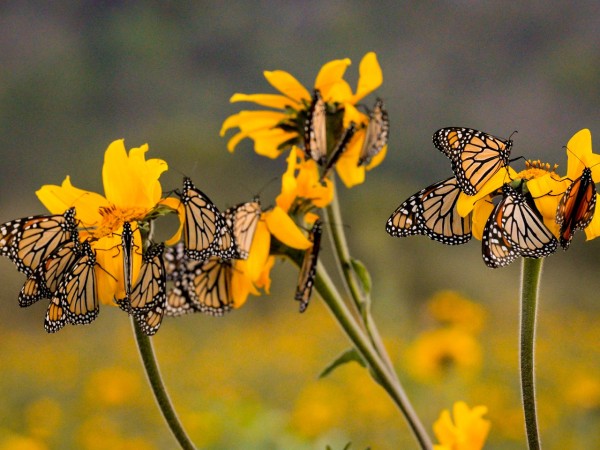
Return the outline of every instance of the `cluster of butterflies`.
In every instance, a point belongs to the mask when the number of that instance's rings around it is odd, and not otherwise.
[[[397,208],[387,221],[386,230],[392,236],[401,237],[420,234],[448,245],[464,244],[471,239],[471,216],[461,217],[456,208],[459,194],[476,195],[491,177],[508,164],[513,141],[500,139],[483,132],[466,128],[450,127],[437,130],[433,136],[433,145],[450,159],[454,176],[431,185],[411,196]],[[569,246],[575,230],[587,228],[595,212],[596,191],[590,168],[585,167],[580,177],[571,183],[560,199],[556,214],[556,221],[560,226],[559,241],[545,225],[530,195],[523,190],[524,181],[515,187],[506,182],[496,194],[501,194],[501,199],[495,206],[484,227],[482,239],[482,253],[485,264],[490,268],[504,267],[519,257],[540,258],[555,252],[559,243],[566,250]]]
[[[323,167],[321,180],[325,179],[347,148],[357,129],[357,125],[353,122],[341,132],[341,136],[337,137],[335,146],[328,157],[328,145],[327,141],[328,131],[328,107],[321,95],[319,90],[315,88],[311,103],[306,113],[306,117],[304,121],[303,134],[305,157],[316,161],[319,166]],[[362,145],[357,166],[368,165],[375,156],[384,148],[388,141],[389,129],[389,118],[382,100],[378,98],[369,114],[369,121],[365,131],[366,135]]]
[[[247,259],[256,228],[262,212],[259,199],[239,204],[220,213],[215,204],[186,177],[179,195],[185,211],[183,241],[166,249],[163,243],[151,243],[143,252],[141,269],[136,280],[132,280],[134,243],[133,230],[129,222],[124,223],[121,235],[123,258],[125,298],[115,300],[119,307],[132,315],[146,335],[154,335],[159,328],[164,316],[177,316],[193,312],[222,315],[233,307],[231,283],[234,259]],[[89,241],[80,242],[75,208],[71,208],[63,214],[33,216],[8,222],[0,226],[0,254],[8,257],[27,278],[19,295],[19,305],[26,308],[43,298],[50,299],[44,322],[46,331],[53,333],[63,328],[65,324],[87,324],[95,320],[99,313],[95,269],[97,265],[96,255]],[[305,254],[295,298],[301,302],[301,312],[307,307],[314,282],[322,226],[317,220],[308,237],[314,244]],[[167,292],[167,282],[172,282],[172,286]]]

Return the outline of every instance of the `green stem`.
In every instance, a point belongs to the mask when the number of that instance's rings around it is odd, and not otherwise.
[[[147,377],[160,410],[176,440],[183,449],[190,450],[194,450],[195,446],[187,435],[181,423],[178,418],[167,392],[163,382],[153,348],[151,338],[145,334],[143,332],[133,317],[131,319],[137,344]]]
[[[522,270],[520,332],[520,364],[522,399],[528,444],[530,450],[541,448],[537,423],[534,372],[534,354],[537,304],[543,259],[523,258]]]
[[[319,264],[315,281],[315,287],[348,337],[369,367],[374,377],[388,393],[401,411],[408,423],[415,437],[422,449],[428,450],[432,448],[432,444],[424,428],[397,379],[391,373],[383,360],[361,328],[356,322],[323,266]]]
[[[370,311],[371,300],[370,295],[363,290],[361,284],[357,281],[357,276],[353,268],[348,243],[343,228],[343,222],[337,195],[334,195],[333,201],[325,208],[325,213],[329,224],[328,229],[335,248],[334,254],[347,288],[348,292],[360,314],[367,331],[372,342],[378,352],[383,359],[386,365],[399,387],[401,387],[395,375],[393,365],[385,348],[375,323],[372,318]]]

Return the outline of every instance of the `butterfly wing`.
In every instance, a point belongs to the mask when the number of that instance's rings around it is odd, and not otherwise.
[[[179,243],[173,247],[168,247],[164,253],[166,276],[167,281],[173,282],[173,286],[168,290],[165,311],[166,315],[174,317],[195,312],[194,302],[190,296],[191,284],[189,277],[185,275],[187,271],[192,270],[197,263],[196,261],[190,261],[185,255],[185,249],[183,243]]]
[[[456,206],[461,191],[455,177],[452,177],[431,185],[415,194],[400,205],[390,217],[386,225],[386,231],[391,235],[397,237],[403,237],[411,235],[422,234],[427,236],[431,239],[450,245],[457,245],[467,243],[471,238],[471,216],[461,217],[458,213]]]
[[[582,175],[571,183],[561,198],[557,209],[556,218],[556,222],[561,225],[560,232],[560,245],[566,250],[569,246],[575,231],[579,229],[585,229],[589,224],[593,218],[596,204],[596,189],[592,177],[591,169],[586,167],[583,171]]]
[[[369,120],[366,131],[365,137],[358,161],[358,165],[368,165],[373,157],[377,155],[388,143],[389,127],[389,121],[388,114],[384,107],[382,99],[377,99]]]
[[[192,271],[186,275],[189,277],[188,285],[192,290],[190,296],[194,302],[194,306],[198,311],[215,316],[220,316],[229,311],[233,306],[233,299],[231,285],[233,270],[232,262],[228,260],[224,260],[217,257],[212,257],[204,262],[196,265]]]
[[[52,298],[57,289],[60,282],[65,274],[67,273],[78,258],[79,246],[79,241],[71,240],[59,247],[46,258],[33,272],[28,278],[23,286],[19,295],[19,303],[21,307],[26,307],[36,302],[42,298]]]
[[[433,136],[433,144],[451,160],[453,170],[462,191],[469,195],[475,195],[488,180],[500,169],[508,164],[513,140],[503,140],[483,132],[467,128],[450,127],[438,130]]]
[[[76,238],[77,228],[75,217],[75,209],[71,208],[61,215],[49,215],[33,216],[8,222],[0,226],[0,253],[14,262],[18,270],[30,276],[36,267],[57,248],[69,240]]]
[[[335,165],[339,159],[346,150],[351,140],[355,133],[356,129],[355,125],[352,121],[349,126],[345,129],[330,157],[325,167],[321,176],[321,181],[325,179],[329,172]]]
[[[239,204],[225,211],[224,216],[229,227],[232,231],[237,245],[237,252],[240,259],[247,259],[255,232],[262,213],[260,202],[256,197],[253,201]]]
[[[327,157],[326,105],[321,96],[320,91],[315,89],[310,107],[307,116],[304,127],[304,133],[305,153],[306,159],[313,159],[321,166],[325,165]]]
[[[309,234],[309,240],[314,244],[305,251],[303,261],[300,270],[294,299],[300,302],[299,310],[301,313],[305,311],[309,304],[315,279],[322,232],[322,225],[321,221],[317,219],[314,224]]]
[[[213,255],[228,259],[236,256],[234,237],[225,220],[217,208],[207,196],[195,187],[190,179],[186,177],[184,181],[183,191],[181,197],[185,212],[184,239],[187,257],[198,260],[204,260]]]

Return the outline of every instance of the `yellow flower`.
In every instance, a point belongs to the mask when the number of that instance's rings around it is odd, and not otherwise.
[[[321,208],[327,206],[333,199],[333,184],[328,178],[321,182],[318,167],[316,162],[312,160],[305,160],[302,151],[295,146],[293,146],[287,159],[288,167],[282,178],[282,190],[275,202],[285,211],[293,213],[297,210],[302,210],[313,206]]]
[[[434,445],[434,450],[479,450],[483,448],[490,429],[491,424],[489,420],[483,419],[483,415],[487,413],[487,407],[483,406],[477,406],[471,409],[467,406],[465,402],[460,401],[454,403],[453,410],[454,422],[448,410],[443,410],[438,420],[434,423],[433,428],[435,434],[440,443],[439,445]]]
[[[407,368],[415,378],[423,382],[438,382],[449,373],[456,372],[463,376],[469,376],[473,373],[478,371],[482,362],[482,352],[480,344],[471,333],[456,327],[450,327],[424,332],[416,339],[407,350]]]
[[[486,312],[482,306],[468,299],[456,292],[447,290],[437,292],[428,302],[427,308],[432,317],[441,323],[458,327],[472,333],[477,333],[482,330],[485,320]]]
[[[249,294],[259,296],[262,288],[266,293],[269,293],[271,281],[270,276],[270,271],[274,264],[276,258],[270,254],[271,242],[271,235],[289,247],[297,249],[308,249],[312,244],[282,208],[277,206],[272,209],[262,213],[261,220],[258,222],[247,260],[235,260],[233,264],[232,279],[231,284],[234,307],[238,308],[245,303]]]
[[[130,150],[127,154],[123,140],[118,140],[111,143],[105,153],[104,164],[102,173],[105,196],[92,192],[76,188],[71,184],[70,177],[66,177],[61,186],[53,185],[42,186],[36,193],[39,199],[52,214],[62,213],[71,206],[76,208],[77,218],[83,228],[80,234],[80,239],[90,239],[90,244],[95,251],[98,264],[95,269],[97,279],[98,299],[105,304],[114,304],[113,299],[125,297],[123,267],[123,258],[115,255],[121,251],[121,235],[123,222],[130,222],[134,231],[133,246],[133,268],[132,279],[136,280],[141,264],[142,238],[136,222],[141,221],[160,203],[171,205],[175,208],[178,202],[174,199],[161,200],[162,191],[159,179],[160,175],[168,169],[167,163],[160,159],[145,159],[145,154],[148,150],[148,144]]]
[[[582,129],[571,138],[566,146],[567,158],[567,174],[561,178],[554,176],[547,176],[528,181],[527,186],[532,195],[536,200],[536,205],[543,216],[545,224],[559,237],[559,227],[556,223],[556,212],[562,195],[573,181],[581,176],[584,168],[589,167],[592,172],[592,178],[595,183],[600,182],[600,155],[593,153],[591,133],[588,129]],[[587,241],[600,236],[600,214],[595,214],[591,222],[585,230]]]
[[[231,102],[250,102],[273,109],[257,111],[242,111],[227,118],[221,128],[220,135],[224,136],[227,131],[233,128],[239,128],[239,132],[229,139],[227,147],[231,153],[243,138],[253,139],[255,151],[259,154],[271,158],[275,158],[292,145],[303,142],[303,130],[307,112],[311,102],[312,93],[287,71],[264,71],[265,79],[282,94],[233,94]],[[328,115],[333,119],[335,130],[329,135],[338,136],[341,130],[354,122],[357,129],[346,150],[336,164],[336,169],[344,184],[349,187],[364,182],[365,167],[357,164],[369,119],[368,116],[358,111],[355,106],[359,101],[379,87],[384,79],[375,53],[369,52],[363,58],[359,66],[359,79],[355,93],[343,78],[347,67],[351,64],[350,59],[333,60],[323,66],[316,78],[313,88],[319,90],[323,99],[327,104]],[[386,147],[367,165],[367,170],[379,165],[385,156]],[[333,148],[335,142],[328,142],[329,150]]]

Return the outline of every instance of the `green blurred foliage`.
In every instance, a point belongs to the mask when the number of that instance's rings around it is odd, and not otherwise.
[[[426,185],[449,175],[448,161],[431,145],[431,134],[442,126],[468,126],[506,137],[517,129],[513,154],[560,164],[562,174],[567,166],[563,146],[577,130],[587,127],[597,136],[600,64],[600,18],[595,1],[524,3],[488,2],[215,2],[89,1],[59,3],[7,1],[0,4],[0,222],[44,211],[33,193],[43,184],[58,184],[69,174],[75,186],[100,192],[103,151],[112,140],[124,137],[129,148],[148,142],[151,156],[166,159],[172,169],[162,178],[165,191],[178,187],[185,172],[222,207],[247,199],[262,190],[263,204],[272,204],[286,162],[257,157],[247,140],[230,156],[218,134],[223,120],[240,108],[227,102],[233,93],[272,92],[262,75],[262,70],[287,69],[309,86],[323,62],[349,56],[353,62],[347,77],[355,82],[358,62],[367,51],[376,51],[385,76],[378,94],[385,99],[391,118],[390,149],[385,163],[369,174],[365,185],[339,192],[354,256],[366,264],[373,278],[374,313],[415,406],[428,426],[457,399],[489,406],[492,425],[489,449],[514,448],[524,442],[517,380],[518,264],[492,272],[482,264],[477,242],[453,249],[420,237],[394,241],[382,230],[386,219],[401,201]],[[410,448],[413,442],[401,417],[361,368],[350,363],[320,382],[316,377],[348,344],[316,298],[305,315],[298,315],[292,299],[296,273],[287,262],[276,267],[272,295],[250,300],[244,308],[220,319],[196,316],[167,321],[154,340],[166,381],[180,414],[200,448],[341,448],[351,440],[353,448]],[[50,337],[43,330],[44,305],[20,311],[15,300],[23,278],[3,259],[0,311],[0,394],[0,448],[167,448],[174,445],[145,383],[125,314],[107,306],[92,327],[70,327]],[[600,443],[598,349],[598,242],[585,243],[581,232],[570,251],[552,256],[545,264],[540,311],[538,383],[542,434],[548,448],[591,448]],[[451,371],[434,381],[417,379],[406,356],[421,334],[436,327],[424,312],[425,302],[435,291],[448,288],[466,293],[487,308],[487,323],[477,339],[483,353],[478,371]]]

